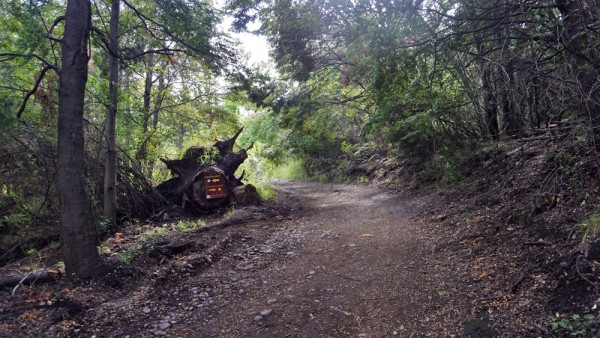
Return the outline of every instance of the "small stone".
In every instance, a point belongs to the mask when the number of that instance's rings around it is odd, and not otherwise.
[[[154,331],[154,335],[157,336],[165,336],[168,334],[164,331],[163,331],[157,330],[159,331]]]
[[[162,322],[164,323],[159,324],[159,329],[161,330],[165,330],[171,327],[171,324],[167,322]]]
[[[272,304],[276,302],[276,299],[272,298],[271,298],[267,300],[267,304],[271,305]]]
[[[311,272],[310,270],[308,274],[311,275],[315,275],[316,272],[313,270],[311,270]]]
[[[244,294],[245,292],[245,290],[243,289],[239,289],[238,293],[240,294]]]
[[[258,315],[254,317],[254,321],[261,321],[263,318],[263,316],[259,315]]]
[[[262,316],[265,317],[271,315],[273,311],[272,309],[267,309],[260,312],[261,317]]]
[[[147,314],[151,312],[151,309],[148,307],[144,307],[142,311],[143,311],[143,313]]]

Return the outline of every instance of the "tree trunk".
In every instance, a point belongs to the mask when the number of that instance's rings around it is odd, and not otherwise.
[[[183,148],[184,137],[186,132],[185,124],[181,123],[179,125],[177,136],[177,143],[176,143],[178,151],[181,151]]]
[[[117,162],[116,139],[115,133],[116,127],[116,116],[118,104],[119,84],[119,59],[114,55],[110,55],[109,86],[109,104],[107,107],[106,117],[105,136],[107,144],[107,149],[105,161],[104,196],[104,208],[103,213],[104,219],[110,222],[111,228],[116,227],[117,196],[116,198]],[[119,53],[118,32],[120,9],[120,0],[112,0],[109,37],[112,50],[117,54]]]
[[[97,241],[96,228],[93,223],[88,195],[86,191],[86,180],[84,166],[84,147],[83,120],[85,89],[88,75],[87,64],[88,60],[87,47],[91,23],[91,5],[89,0],[68,0],[65,18],[65,25],[62,43],[61,71],[59,91],[59,108],[57,162],[57,185],[59,197],[61,220],[60,242],[67,276],[73,276],[84,277],[93,275],[101,263],[96,246]]]
[[[158,83],[157,94],[155,102],[155,106],[152,115],[152,125],[155,130],[158,124],[159,118],[159,112],[165,97],[165,91],[166,87],[164,74],[167,65],[165,60],[162,58],[160,62],[161,66],[160,73],[158,76]]]
[[[153,73],[154,55],[150,53],[147,57],[147,68],[144,88],[143,99],[143,131],[144,133],[148,132],[148,126],[150,118],[150,107],[153,78],[154,74]]]
[[[491,70],[489,69],[489,65],[485,65],[482,76],[483,105],[484,109],[484,116],[486,131],[492,139],[499,139],[498,113],[498,107],[495,94],[493,90],[491,78]]]
[[[160,71],[158,75],[158,83],[157,92],[154,105],[154,108],[152,112],[152,130],[156,131],[158,125],[159,117],[159,112],[162,106],[164,100],[166,87],[164,73],[166,69],[166,63],[164,59],[161,59],[160,64]],[[147,172],[146,174],[148,178],[152,178],[152,175],[155,163],[155,159],[151,159],[147,164]]]

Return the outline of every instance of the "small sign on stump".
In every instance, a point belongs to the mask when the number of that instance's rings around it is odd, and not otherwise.
[[[224,175],[220,172],[216,170],[209,170],[204,171],[204,185],[205,195],[207,200],[218,199],[223,199],[228,197],[228,190],[226,186],[226,180]]]

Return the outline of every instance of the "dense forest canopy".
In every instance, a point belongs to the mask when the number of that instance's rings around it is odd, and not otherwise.
[[[592,148],[596,149],[600,111],[598,85],[599,56],[598,5],[597,1],[369,1],[260,1],[231,1],[230,6],[237,10],[235,27],[242,29],[247,23],[259,18],[272,47],[272,53],[283,80],[266,83],[261,78],[248,80],[246,89],[251,99],[270,108],[281,126],[294,130],[297,137],[288,138],[291,148],[303,154],[331,158],[332,153],[341,153],[343,143],[357,144],[367,140],[388,143],[406,153],[431,158],[436,156],[449,157],[457,150],[476,145],[485,140],[504,138],[521,138],[540,134],[549,128],[576,128]]]
[[[390,154],[419,158],[441,173],[453,167],[457,157],[483,144],[500,140],[530,138],[567,129],[578,141],[583,152],[597,152],[600,121],[600,8],[596,0],[550,0],[546,1],[476,0],[425,1],[413,0],[229,0],[223,9],[208,0],[37,1],[9,0],[0,2],[0,74],[5,81],[0,86],[0,175],[0,231],[20,240],[3,240],[3,261],[22,250],[24,242],[56,240],[60,211],[70,199],[61,199],[60,172],[72,167],[70,155],[81,151],[80,189],[86,197],[76,209],[83,211],[85,220],[72,221],[93,224],[89,241],[123,221],[148,217],[160,202],[149,192],[169,174],[158,158],[176,158],[191,146],[230,136],[244,123],[247,131],[239,138],[243,147],[256,141],[253,154],[262,158],[262,170],[255,156],[248,161],[258,175],[291,160],[313,176],[324,175],[324,179],[338,179],[335,169],[343,168],[349,155],[365,147]],[[251,22],[261,24],[257,33],[267,36],[277,72],[265,65],[245,66],[232,36],[218,28],[228,14],[234,16],[233,31],[245,31]],[[81,94],[70,112],[78,122],[63,120],[69,74],[78,77]],[[79,148],[61,152],[61,135],[72,135],[64,126],[75,127],[82,136]],[[75,21],[83,34],[73,38],[68,27]],[[67,11],[70,5],[88,9],[85,14]],[[67,181],[63,191],[75,182]]]

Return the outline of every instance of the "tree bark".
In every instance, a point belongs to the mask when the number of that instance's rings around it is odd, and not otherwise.
[[[73,276],[84,277],[93,275],[100,265],[100,258],[96,247],[97,241],[96,228],[93,222],[89,200],[86,188],[86,180],[84,166],[84,144],[83,121],[85,90],[88,74],[87,63],[89,59],[87,52],[91,22],[91,5],[89,0],[68,0],[66,9],[64,34],[62,42],[62,55],[61,59],[62,67],[60,76],[57,160],[57,185],[61,215],[61,223],[60,242],[67,276]]]
[[[110,222],[111,228],[116,227],[117,200],[116,191],[117,169],[117,161],[116,138],[115,134],[116,126],[116,116],[118,104],[119,84],[119,61],[117,57],[113,55],[109,55],[110,60],[109,81],[109,105],[107,106],[105,132],[107,147],[105,162],[104,193],[104,204],[103,215],[105,220]],[[112,50],[117,54],[119,53],[118,32],[120,9],[120,0],[112,0],[111,11],[109,38]]]

